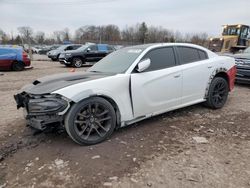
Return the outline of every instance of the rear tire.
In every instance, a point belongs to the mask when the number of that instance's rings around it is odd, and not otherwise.
[[[13,62],[12,66],[12,70],[16,71],[20,71],[24,70],[24,66],[25,67],[23,62],[20,62],[16,61],[14,62]]]
[[[220,77],[215,77],[212,81],[210,85],[206,102],[204,104],[208,107],[209,107],[213,109],[218,109],[222,108],[225,104],[227,100],[229,91],[229,88],[228,83],[224,78]]]
[[[65,128],[69,136],[77,143],[81,145],[91,145],[99,143],[105,140],[113,133],[116,126],[116,115],[115,111],[113,107],[109,102],[102,98],[98,97],[92,97],[75,104],[72,106],[65,119]]]

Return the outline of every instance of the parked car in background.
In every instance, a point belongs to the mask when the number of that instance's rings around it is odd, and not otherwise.
[[[233,58],[218,55],[205,48],[196,45],[176,43],[168,43],[164,44],[152,44],[128,47],[116,51],[110,54],[95,64],[86,72],[75,72],[58,74],[49,76],[35,80],[33,83],[22,88],[19,94],[15,95],[18,108],[23,107],[27,113],[25,117],[29,125],[37,129],[44,130],[52,126],[64,126],[69,136],[78,144],[95,144],[101,142],[109,137],[116,128],[122,127],[156,115],[198,103],[204,103],[209,107],[213,109],[218,109],[223,107],[227,100],[228,94],[234,87],[235,75],[236,73],[235,62]]]
[[[241,59],[250,59],[250,47],[249,47],[246,49],[241,53],[234,54],[233,57]]]
[[[30,48],[32,49],[31,50],[33,54],[38,54],[41,49],[41,47],[35,46]]]
[[[51,46],[45,46],[40,49],[38,53],[42,55],[46,55],[49,51],[57,49],[60,45],[53,45]]]
[[[60,54],[59,59],[60,62],[66,66],[72,66],[78,68],[80,67],[87,62],[96,62],[100,60],[107,55],[115,50],[112,46],[105,44],[93,44],[91,45],[84,45],[79,48],[76,50],[67,51]]]
[[[0,46],[0,69],[3,70],[9,70],[20,71],[24,69],[25,67],[30,66],[31,62],[29,57],[27,53],[24,51],[22,47],[3,46]]]
[[[239,83],[250,84],[250,47],[247,48],[247,49],[242,52],[244,53],[234,54],[233,57],[235,58],[237,71],[236,78],[236,82]]]
[[[68,45],[63,45],[54,50],[49,51],[47,55],[49,55],[47,56],[53,60],[53,61],[57,61],[59,59],[59,55],[63,52],[71,50],[75,50],[83,45],[79,44],[70,44]]]

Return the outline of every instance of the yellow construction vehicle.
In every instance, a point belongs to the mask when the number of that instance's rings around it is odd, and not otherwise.
[[[249,35],[249,27],[248,25],[238,24],[236,25],[224,25],[223,28],[222,36],[218,38],[210,38],[209,47],[209,49],[215,52],[228,53],[234,53],[240,50],[243,50],[247,48],[250,44],[248,37]]]

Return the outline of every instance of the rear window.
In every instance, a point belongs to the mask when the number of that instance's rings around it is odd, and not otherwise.
[[[107,51],[108,49],[107,50],[107,45],[98,45],[98,51]]]
[[[199,50],[198,51],[200,59],[201,60],[209,59],[208,58],[207,53],[205,51]]]
[[[197,49],[193,48],[185,47],[177,47],[179,52],[180,60],[181,64],[185,64],[198,61],[200,60],[200,57]]]
[[[79,48],[80,47],[82,46],[80,45],[74,45],[76,46],[72,46],[72,50],[75,50]]]

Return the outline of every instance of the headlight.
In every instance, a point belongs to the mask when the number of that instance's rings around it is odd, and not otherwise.
[[[68,104],[69,103],[65,100],[61,98],[57,97],[53,95],[50,96],[50,95],[43,98],[34,99],[30,99],[28,105],[28,109],[29,113],[55,113],[60,112],[67,108]]]

